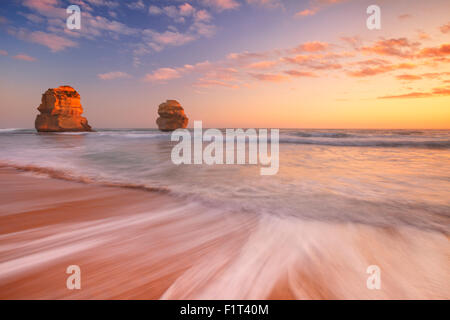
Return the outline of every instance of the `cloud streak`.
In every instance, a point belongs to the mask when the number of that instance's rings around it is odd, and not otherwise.
[[[450,94],[450,87],[446,87],[442,88],[435,88],[430,92],[412,92],[404,94],[398,95],[383,96],[378,98],[379,99],[408,99],[423,98],[427,98],[439,96],[449,96]]]
[[[111,72],[100,74],[97,75],[99,79],[104,80],[112,80],[117,79],[132,78],[130,77],[132,76],[127,73],[119,71],[114,71],[112,72]]]
[[[29,62],[33,62],[37,60],[37,59],[26,54],[19,54],[12,57],[15,58],[13,59],[20,60]]]
[[[64,50],[73,47],[77,47],[78,43],[64,37],[50,33],[39,31],[30,32],[25,29],[20,29],[10,28],[9,33],[19,38],[19,39],[38,44],[44,46],[48,47],[52,52],[56,52]]]
[[[304,9],[300,11],[295,14],[296,17],[303,17],[312,16],[316,14],[320,11],[330,6],[342,3],[349,1],[350,0],[310,0],[308,8]]]

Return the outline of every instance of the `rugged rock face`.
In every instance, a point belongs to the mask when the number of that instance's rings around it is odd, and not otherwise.
[[[53,89],[48,89],[42,96],[42,101],[38,109],[41,113],[37,117],[35,121],[35,127],[38,132],[55,132],[78,131],[92,131],[92,128],[90,127],[86,118],[81,116],[83,109],[80,102],[80,96],[76,90],[69,86],[60,86],[59,88]]]
[[[173,131],[180,128],[186,128],[188,124],[188,119],[184,112],[184,110],[177,100],[167,100],[166,102],[159,105],[158,114],[161,116],[156,120],[159,130],[164,131]]]

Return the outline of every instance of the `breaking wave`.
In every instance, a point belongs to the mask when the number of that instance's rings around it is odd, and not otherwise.
[[[139,190],[151,192],[166,193],[170,192],[170,189],[162,187],[155,187],[149,186],[142,184],[137,184],[122,182],[108,181],[100,179],[96,179],[88,176],[78,175],[68,170],[60,170],[49,168],[37,166],[27,165],[20,165],[8,163],[0,163],[0,168],[10,168],[15,169],[21,171],[29,172],[33,173],[37,175],[44,175],[50,178],[63,180],[82,183],[89,184],[95,184],[101,186],[122,188]]]

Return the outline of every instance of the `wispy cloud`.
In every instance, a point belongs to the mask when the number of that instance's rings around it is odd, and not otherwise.
[[[305,55],[301,54],[299,55],[282,57],[281,60],[286,63],[301,66],[309,69],[320,70],[334,70],[342,68],[342,64],[337,61],[341,58],[345,56],[339,55],[335,56],[334,54],[311,54]]]
[[[258,80],[268,82],[280,82],[285,81],[289,79],[290,78],[283,74],[261,73],[263,74],[251,73],[249,75]]]
[[[128,78],[132,78],[130,77],[132,76],[127,73],[119,71],[114,71],[112,72],[111,72],[100,74],[97,75],[99,79],[104,80],[110,80]]]
[[[350,0],[311,0],[308,7],[307,8],[300,11],[295,14],[296,17],[301,17],[312,16],[316,14],[320,11],[329,6],[349,1]]]
[[[53,52],[63,51],[68,48],[80,46],[83,39],[99,41],[116,41],[124,39],[129,43],[122,43],[127,45],[132,54],[131,58],[135,66],[140,66],[143,56],[155,52],[159,52],[169,47],[181,46],[199,39],[212,37],[216,31],[216,26],[212,23],[213,17],[207,9],[194,7],[192,1],[184,1],[170,5],[166,1],[157,6],[155,2],[148,7],[143,0],[138,0],[124,4],[114,0],[73,0],[71,4],[79,4],[82,8],[82,29],[70,31],[65,26],[66,13],[59,0],[23,0],[22,5],[33,13],[24,13],[25,17],[34,24],[35,29],[31,30],[23,27],[10,27],[9,32],[22,40],[46,46]],[[166,15],[168,24],[165,30],[160,28],[151,29],[131,27],[121,22],[116,20],[117,13],[113,10],[121,5],[134,9],[143,11],[153,15]],[[194,3],[214,7],[221,11],[235,8],[240,3],[233,1],[219,0],[215,1],[198,1]],[[101,7],[108,7],[109,17],[96,15],[93,7]],[[173,22],[180,23],[179,27],[174,27]]]
[[[223,81],[210,79],[200,78],[200,79],[196,81],[193,85],[195,87],[207,88],[219,86],[219,87],[223,87],[236,89],[240,87],[238,85]]]
[[[7,56],[8,54],[9,53],[5,50],[0,50],[0,55]]]
[[[422,98],[426,98],[440,96],[449,96],[450,94],[450,87],[444,87],[440,88],[435,88],[430,92],[412,92],[404,94],[396,95],[384,96],[377,98],[380,99],[403,99]]]
[[[295,70],[287,70],[283,72],[289,76],[296,77],[317,77],[317,75],[316,74],[312,72],[308,72]]]
[[[25,29],[21,29],[9,28],[9,33],[23,40],[34,43],[42,45],[48,47],[52,52],[56,52],[61,51],[67,48],[79,46],[76,42],[61,36],[41,31],[37,31],[31,32]]]
[[[118,3],[114,1],[98,0],[75,0],[71,3],[82,5],[82,27],[80,30],[72,31],[65,29],[67,15],[65,8],[61,8],[59,0],[24,0],[22,5],[32,11],[32,15],[25,16],[32,22],[38,22],[45,30],[34,31],[35,36],[46,37],[42,33],[48,34],[47,39],[44,39],[45,43],[50,43],[49,48],[53,51],[60,51],[67,47],[72,47],[76,46],[74,42],[70,37],[75,38],[83,37],[92,40],[98,38],[116,38],[122,35],[130,35],[137,34],[140,30],[129,27],[123,23],[100,16],[94,15],[93,10],[87,3],[98,6],[103,5],[112,8],[116,7]],[[31,32],[27,29],[20,27],[21,32],[17,33],[18,36],[22,36],[21,39],[33,42],[33,37],[23,36],[23,31],[26,35]],[[55,42],[56,38],[60,40],[62,49]],[[45,18],[46,22],[36,20]],[[40,31],[41,34],[35,33]]]
[[[374,54],[387,56],[408,57],[413,57],[415,53],[418,49],[421,43],[416,42],[412,42],[406,38],[392,38],[390,39],[382,39],[376,42],[370,46],[362,47],[361,50],[363,53],[370,54]]]
[[[427,33],[422,30],[418,30],[417,32],[418,34],[418,38],[421,40],[430,40],[431,38],[431,36]]]
[[[365,68],[355,71],[349,71],[348,74],[352,77],[363,77],[374,76],[397,70],[412,69],[416,68],[417,66],[413,64],[407,63],[403,63],[399,64],[390,64],[382,65],[375,67],[369,67]]]
[[[287,49],[275,49],[263,52],[251,52],[247,51],[228,54],[225,59],[210,63],[204,64],[202,68],[194,67],[185,67],[174,68],[169,72],[164,68],[148,75],[151,81],[163,79],[167,81],[173,78],[180,78],[195,72],[198,76],[195,86],[211,87],[216,86],[233,87],[246,85],[253,81],[270,82],[281,82],[296,78],[297,79],[308,77],[326,77],[333,75],[340,77],[361,78],[393,73],[392,78],[402,81],[410,81],[424,79],[438,78],[438,74],[424,73],[417,75],[404,73],[399,75],[394,72],[401,70],[411,70],[428,66],[431,61],[434,65],[445,62],[431,60],[436,57],[445,58],[449,49],[446,44],[428,48],[406,38],[380,39],[362,46],[362,42],[359,37],[342,37],[341,39],[347,46],[315,41],[308,41]],[[367,60],[366,55],[374,55]],[[163,78],[159,75],[165,70]]]
[[[316,52],[325,51],[329,48],[329,44],[324,42],[316,41],[311,41],[313,42],[308,42],[301,44],[292,50],[293,53],[310,52]]]
[[[181,77],[181,73],[176,69],[170,68],[160,68],[153,72],[146,75],[144,79],[144,81],[153,82],[165,82],[168,80],[176,79]]]
[[[402,14],[398,16],[398,19],[403,20],[412,18],[411,14],[410,14],[404,13],[406,14]]]
[[[440,31],[445,34],[450,32],[450,22],[440,27]]]
[[[410,81],[421,80],[422,78],[422,77],[418,75],[406,74],[396,75],[396,79],[401,80]]]
[[[12,57],[17,60],[21,60],[25,61],[32,62],[36,61],[37,59],[26,54],[19,54]]]
[[[253,52],[243,51],[245,52],[237,53],[231,53],[227,55],[227,59],[233,61],[238,64],[247,63],[252,60],[255,59],[265,58],[268,57],[267,53],[257,52]]]
[[[417,56],[422,58],[425,57],[432,57],[430,58],[439,57],[443,57],[449,55],[450,55],[450,44],[442,44],[442,45],[438,47],[434,47],[426,48],[421,49]]]
[[[362,43],[362,39],[358,36],[352,36],[348,37],[344,36],[339,38],[341,40],[355,49],[356,49],[360,47]]]
[[[276,61],[260,61],[258,62],[250,63],[249,65],[245,66],[246,68],[251,69],[260,70],[264,69],[268,69],[272,68],[278,64],[280,62]]]
[[[189,3],[186,2],[177,6],[173,5],[158,7],[160,6],[152,5],[149,8],[149,15],[165,15],[177,23],[184,24],[189,21],[190,25],[182,31],[178,30],[178,27],[171,26],[165,31],[158,31],[151,29],[142,30],[143,40],[139,47],[139,51],[134,52],[140,52],[145,54],[152,51],[160,51],[167,47],[174,46],[180,46],[202,38],[207,38],[213,36],[216,31],[215,25],[211,24],[212,16],[207,10],[196,8]]]

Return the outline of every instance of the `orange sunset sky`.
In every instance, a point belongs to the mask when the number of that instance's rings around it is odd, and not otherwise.
[[[94,128],[154,128],[158,104],[168,99],[176,99],[183,105],[192,125],[194,120],[202,120],[205,127],[340,128],[419,128],[450,129],[450,1],[386,0],[313,0],[309,1],[255,0],[117,1],[111,0],[22,0],[0,2],[0,128],[32,128],[42,92],[60,85],[71,85],[80,93],[86,116]],[[77,4],[81,7],[82,30],[68,30],[66,26],[68,4]],[[377,4],[381,9],[381,30],[367,30],[367,6]]]

